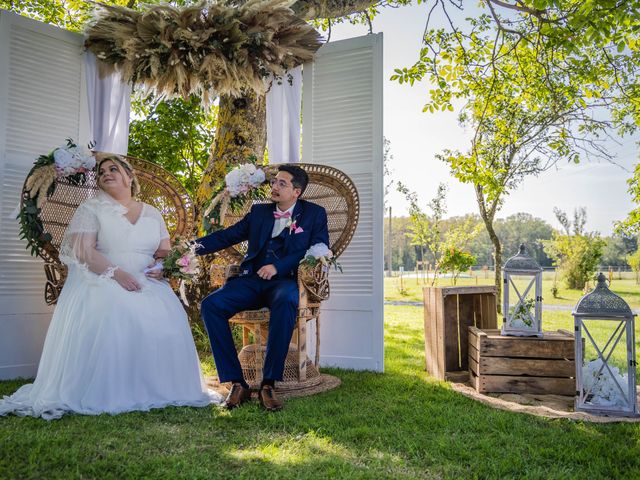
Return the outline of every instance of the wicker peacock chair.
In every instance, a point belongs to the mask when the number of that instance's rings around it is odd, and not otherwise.
[[[319,370],[320,334],[320,303],[329,297],[329,268],[319,263],[314,269],[301,265],[298,270],[298,284],[300,295],[297,323],[286,360],[283,381],[276,384],[277,391],[292,395],[310,393],[316,390],[323,390],[320,386],[323,380]],[[309,183],[302,197],[323,207],[327,210],[330,247],[336,258],[342,254],[353,237],[359,218],[359,199],[357,190],[352,180],[337,168],[315,164],[297,164],[309,174]],[[245,379],[254,389],[261,382],[269,318],[269,309],[244,311],[231,318],[230,322],[242,327],[243,347],[239,353],[239,357]],[[211,278],[213,286],[221,286],[227,279],[240,273],[238,264],[224,267],[211,265]],[[315,349],[315,358],[312,362],[306,354],[306,323],[311,320],[316,320]],[[255,201],[248,200],[241,208],[225,215],[224,226],[231,226],[246,215]],[[267,179],[276,175],[278,164],[265,167]],[[241,258],[246,251],[246,243],[234,247]]]
[[[50,305],[56,303],[67,276],[67,267],[59,259],[59,248],[66,229],[77,207],[84,201],[96,195],[98,189],[94,172],[88,172],[86,182],[82,185],[75,185],[64,179],[56,180],[56,187],[54,193],[42,206],[39,216],[44,231],[42,237],[49,233],[52,239],[44,242],[37,252],[45,261],[44,267],[47,280],[45,287],[45,302]],[[179,236],[191,236],[193,224],[193,208],[191,199],[185,189],[171,173],[159,166],[139,158],[124,156],[131,164],[139,180],[141,190],[137,198],[155,207],[161,212],[172,238]],[[27,200],[29,194],[23,186],[22,195],[22,203]]]

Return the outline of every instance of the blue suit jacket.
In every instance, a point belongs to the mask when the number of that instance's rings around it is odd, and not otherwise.
[[[223,230],[217,231],[196,240],[199,245],[197,254],[202,255],[218,251],[244,241],[248,240],[248,249],[241,266],[242,270],[253,274],[253,261],[271,237],[275,219],[273,213],[277,207],[275,203],[253,205],[249,213],[241,220],[234,225]],[[314,244],[323,243],[329,246],[327,216],[324,208],[314,203],[298,199],[292,214],[292,220],[304,230],[297,234],[288,229],[285,233],[284,256],[273,263],[277,271],[278,279],[295,277],[297,273],[297,268],[307,250]]]

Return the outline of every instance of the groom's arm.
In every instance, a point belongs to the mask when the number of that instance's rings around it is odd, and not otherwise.
[[[328,225],[326,211],[324,208],[320,208],[312,227],[309,243],[304,249],[297,250],[286,256],[273,262],[274,265],[280,278],[289,274],[297,268],[308,248],[318,243],[323,243],[329,247]]]
[[[196,254],[203,255],[216,252],[239,243],[248,239],[249,235],[250,218],[253,211],[253,207],[245,217],[235,224],[225,229],[217,231],[196,240],[197,245]]]

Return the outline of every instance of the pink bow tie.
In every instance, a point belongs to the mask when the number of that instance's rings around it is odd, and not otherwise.
[[[273,212],[275,220],[276,219],[285,218],[290,218],[291,216],[291,212],[287,211],[287,212],[280,213],[276,211]]]

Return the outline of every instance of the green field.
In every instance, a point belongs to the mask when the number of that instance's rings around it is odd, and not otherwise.
[[[424,280],[423,278],[394,276],[396,277],[384,277],[385,300],[402,301],[423,301],[422,292],[423,287],[432,285],[430,279]],[[554,298],[551,291],[554,281],[554,274],[545,272],[543,276],[543,303],[551,305],[563,305],[574,306],[583,295],[583,291],[567,289],[559,279],[557,280],[558,298]],[[634,309],[640,308],[640,285],[636,284],[632,273],[623,272],[618,279],[618,274],[614,273],[610,287],[613,292],[619,295]],[[457,286],[482,285],[494,285],[493,272],[474,272],[473,277],[466,276],[458,279]],[[438,278],[437,286],[451,286],[452,282],[450,278]],[[592,281],[591,287],[595,286]]]

